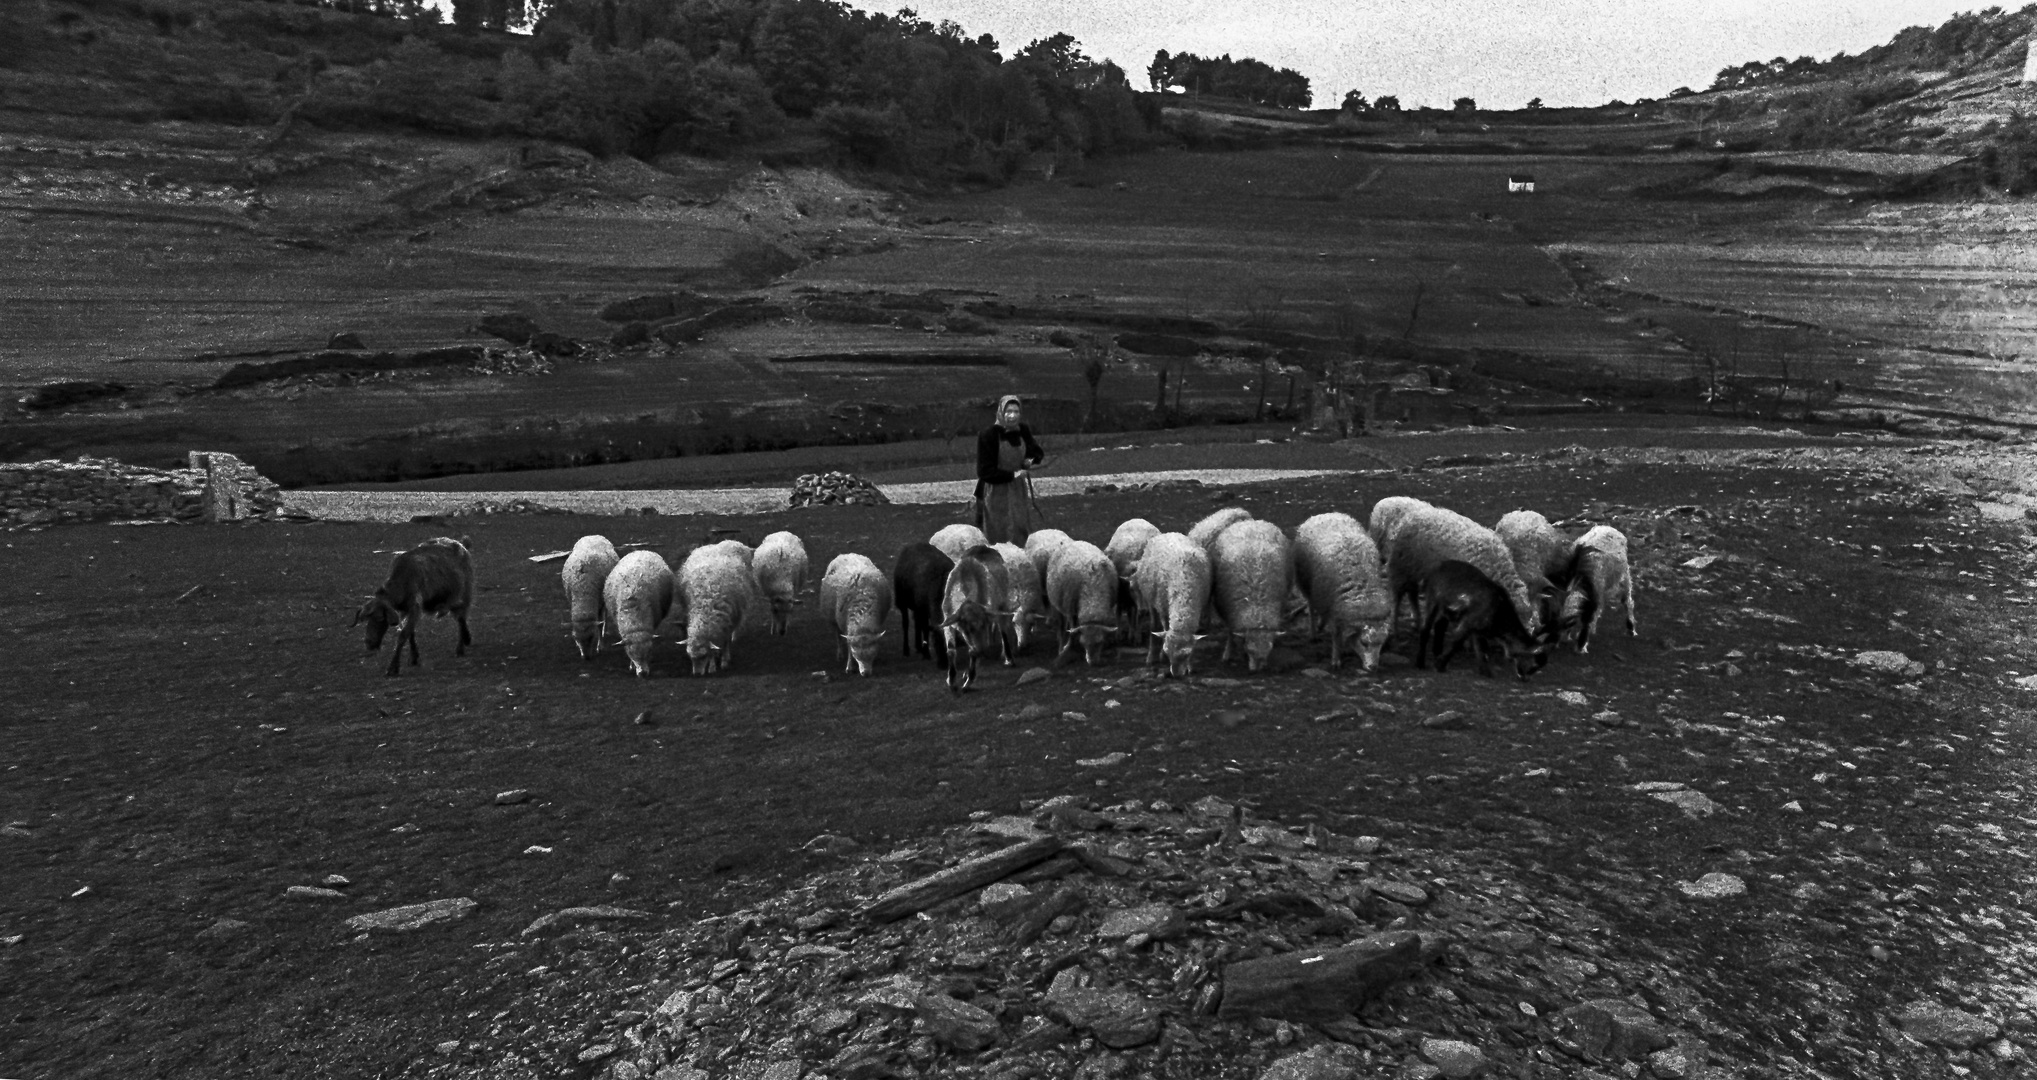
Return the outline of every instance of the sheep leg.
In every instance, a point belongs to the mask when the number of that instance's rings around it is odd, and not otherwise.
[[[459,630],[459,640],[456,649],[456,656],[464,656],[467,647],[472,641],[466,618],[466,611],[463,609],[455,613],[455,617]]]
[[[844,674],[854,669],[854,661],[848,640],[837,630],[838,655],[844,662]]]
[[[1341,627],[1334,618],[1326,619],[1329,628],[1330,646],[1330,669],[1333,673],[1341,671],[1341,661],[1340,645],[1342,634]]]

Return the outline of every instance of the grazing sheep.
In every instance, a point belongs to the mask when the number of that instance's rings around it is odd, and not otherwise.
[[[466,617],[472,601],[473,579],[471,556],[466,538],[433,538],[395,556],[388,579],[358,608],[353,625],[366,623],[365,642],[367,652],[376,653],[391,623],[399,628],[387,675],[398,675],[403,648],[408,643],[412,667],[420,663],[415,637],[416,627],[423,614],[454,616],[460,632],[455,656],[462,656],[471,639]]]
[[[1213,545],[1219,534],[1232,525],[1244,521],[1252,520],[1252,514],[1241,507],[1227,507],[1210,514],[1195,524],[1186,535],[1213,555]]]
[[[1507,547],[1493,531],[1458,513],[1437,507],[1427,506],[1410,510],[1395,523],[1383,549],[1390,597],[1396,611],[1403,596],[1416,603],[1417,626],[1423,623],[1419,607],[1422,584],[1445,560],[1456,559],[1470,564],[1506,591],[1521,621],[1532,635],[1540,630],[1536,612]]]
[[[1202,637],[1195,632],[1202,614],[1208,606],[1212,585],[1212,572],[1209,556],[1202,546],[1181,533],[1162,533],[1148,540],[1132,581],[1142,609],[1151,613],[1155,624],[1148,642],[1147,666],[1157,666],[1164,655],[1171,676],[1182,678],[1192,676],[1193,644]]]
[[[755,550],[752,566],[759,584],[769,603],[769,632],[783,636],[787,631],[791,608],[799,603],[798,594],[804,589],[810,566],[808,555],[801,539],[790,531],[779,531],[766,536]]]
[[[624,556],[606,578],[603,591],[604,603],[617,635],[623,645],[633,673],[638,677],[648,677],[656,629],[669,615],[676,599],[674,577],[666,561],[653,551],[639,550]]]
[[[1537,602],[1540,624],[1545,633],[1554,627],[1575,554],[1573,542],[1556,529],[1541,513],[1528,510],[1515,510],[1501,517],[1494,530],[1510,551],[1517,571],[1532,598]]]
[[[1058,654],[1067,652],[1072,641],[1079,640],[1087,663],[1093,666],[1099,664],[1106,639],[1116,630],[1115,607],[1117,592],[1116,572],[1108,556],[1092,543],[1072,540],[1055,548],[1045,576],[1045,595],[1049,606],[1059,618]]]
[[[914,542],[904,546],[897,557],[892,574],[894,597],[901,621],[902,635],[902,654],[909,657],[916,651],[922,656],[929,656],[944,669],[949,663],[944,636],[936,630],[946,580],[955,562],[929,542]]]
[[[1425,620],[1421,627],[1416,659],[1417,667],[1426,666],[1427,656],[1434,655],[1438,672],[1446,671],[1448,662],[1465,642],[1469,641],[1481,676],[1493,676],[1486,649],[1492,645],[1514,661],[1517,676],[1524,681],[1546,663],[1547,646],[1538,640],[1519,619],[1506,590],[1486,576],[1479,568],[1461,560],[1446,559],[1423,581]]]
[[[972,524],[951,524],[940,529],[929,538],[929,542],[952,560],[959,561],[969,549],[989,544],[986,534],[978,527]]]
[[[844,661],[844,671],[856,670],[865,678],[871,674],[877,649],[894,602],[893,582],[869,559],[861,554],[845,553],[834,558],[828,566],[819,587],[819,605],[842,644],[837,653]]]
[[[1053,552],[1073,539],[1065,531],[1050,528],[1030,532],[1023,546],[1025,552],[1034,563],[1037,573],[1044,582]]]
[[[1286,535],[1272,522],[1246,520],[1230,525],[1218,534],[1212,546],[1213,593],[1215,609],[1225,624],[1226,640],[1221,660],[1229,660],[1234,645],[1242,644],[1251,672],[1263,670],[1285,621],[1285,602],[1295,581],[1292,547]]]
[[[1375,544],[1383,552],[1393,528],[1404,517],[1415,510],[1431,508],[1431,504],[1417,498],[1406,496],[1390,496],[1375,503],[1368,517],[1368,532]]]
[[[768,623],[768,603],[748,562],[724,543],[697,548],[683,562],[678,575],[680,600],[685,608],[687,631],[686,648],[696,676],[726,670],[733,663],[733,645],[736,639]]]
[[[1003,577],[1002,556],[986,544],[970,548],[954,563],[943,585],[940,629],[947,650],[947,684],[953,693],[959,694],[974,682],[980,656],[991,649],[993,640],[1006,646],[999,610],[1009,586],[996,580]],[[1004,663],[1011,664],[1007,646]]]
[[[1003,556],[1009,584],[1007,609],[1012,615],[1013,653],[1022,652],[1030,641],[1037,627],[1050,619],[1043,591],[1041,572],[1022,547],[1006,542],[992,546]]]
[[[561,579],[568,603],[571,634],[584,660],[592,660],[600,647],[604,620],[604,581],[617,565],[618,556],[611,542],[601,535],[587,535],[577,541],[561,569]]]
[[[1561,603],[1556,637],[1560,640],[1573,640],[1580,653],[1588,652],[1589,643],[1605,610],[1615,606],[1623,607],[1629,636],[1638,635],[1627,540],[1623,533],[1611,526],[1601,525],[1590,529],[1575,542],[1575,556],[1567,590]]]
[[[983,563],[988,573],[992,587],[988,605],[991,609],[996,622],[997,638],[1003,665],[1012,666],[1017,649],[1015,634],[1016,609],[1012,606],[1011,585],[1011,571],[1002,552],[994,545],[979,545],[965,551],[965,557],[973,556]],[[1030,558],[1021,558],[1025,562],[1030,565]]]
[[[1297,527],[1293,546],[1296,579],[1308,599],[1313,623],[1330,631],[1330,670],[1341,670],[1343,641],[1350,640],[1363,672],[1374,670],[1390,630],[1394,611],[1377,547],[1365,529],[1349,514],[1329,513],[1312,516]]]
[[[1104,550],[1112,562],[1119,579],[1117,604],[1121,620],[1129,625],[1132,634],[1140,632],[1143,615],[1129,581],[1145,546],[1152,537],[1160,533],[1159,528],[1144,518],[1134,518],[1124,522],[1117,527]]]

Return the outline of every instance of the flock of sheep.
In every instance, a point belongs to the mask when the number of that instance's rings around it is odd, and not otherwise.
[[[1262,670],[1283,633],[1328,634],[1331,669],[1341,669],[1347,650],[1366,672],[1375,669],[1405,599],[1414,607],[1416,665],[1442,669],[1467,644],[1487,677],[1493,654],[1511,660],[1520,679],[1541,668],[1552,645],[1565,641],[1586,652],[1603,612],[1622,609],[1629,634],[1637,632],[1626,537],[1608,525],[1568,538],[1538,512],[1514,510],[1492,528],[1410,496],[1377,502],[1365,524],[1345,513],[1316,514],[1288,534],[1241,508],[1220,509],[1184,532],[1165,532],[1142,517],[1125,521],[1102,548],[1053,528],[1033,532],[1024,545],[990,544],[974,525],[951,525],[900,550],[888,575],[867,556],[847,552],[831,560],[818,586],[818,607],[838,638],[837,661],[870,675],[892,611],[899,613],[902,654],[927,656],[946,669],[948,685],[958,694],[972,683],[980,660],[994,655],[1007,665],[1044,629],[1052,629],[1058,657],[1077,646],[1094,666],[1112,641],[1145,641],[1147,664],[1187,678],[1197,641],[1221,631],[1224,661],[1241,649],[1252,671]],[[681,621],[694,675],[727,669],[737,638],[784,633],[811,571],[805,543],[791,532],[775,532],[753,547],[731,539],[693,549],[674,572],[663,557],[646,549],[620,556],[604,536],[581,537],[561,568],[573,637],[583,658],[592,659],[604,642],[621,642],[634,674],[647,677],[660,625]],[[472,562],[464,541],[438,537],[396,556],[389,579],[356,614],[372,654],[392,624],[399,632],[388,673],[396,675],[406,641],[416,666],[415,626],[422,614],[451,614],[460,624],[459,654],[471,641],[464,619],[472,598]]]

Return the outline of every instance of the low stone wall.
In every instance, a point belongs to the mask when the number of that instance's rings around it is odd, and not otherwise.
[[[0,463],[0,524],[12,528],[95,522],[140,520],[203,523],[276,516],[281,510],[278,486],[230,453],[192,451],[187,468],[168,470],[152,469],[85,455],[74,461],[49,460],[27,463]]]

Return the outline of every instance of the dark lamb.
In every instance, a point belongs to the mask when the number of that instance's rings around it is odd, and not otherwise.
[[[922,541],[908,544],[900,550],[892,575],[895,603],[899,612],[903,634],[902,654],[909,657],[916,651],[922,656],[929,656],[943,668],[948,667],[948,653],[940,628],[942,599],[947,578],[954,566],[953,561],[930,543]]]
[[[462,656],[472,640],[466,618],[473,595],[472,561],[465,537],[457,540],[439,536],[395,557],[388,580],[357,610],[354,625],[366,624],[365,641],[367,653],[377,652],[389,627],[394,624],[398,631],[387,675],[397,676],[404,647],[408,643],[412,667],[419,665],[419,653],[415,638],[417,624],[423,615],[452,615],[460,628],[456,656]]]
[[[1440,673],[1468,640],[1482,676],[1493,677],[1486,649],[1492,647],[1513,660],[1517,676],[1524,681],[1546,663],[1547,647],[1524,627],[1507,591],[1471,564],[1458,560],[1444,560],[1423,582],[1424,619],[1418,639],[1416,665],[1425,668],[1428,657],[1434,655]]]

